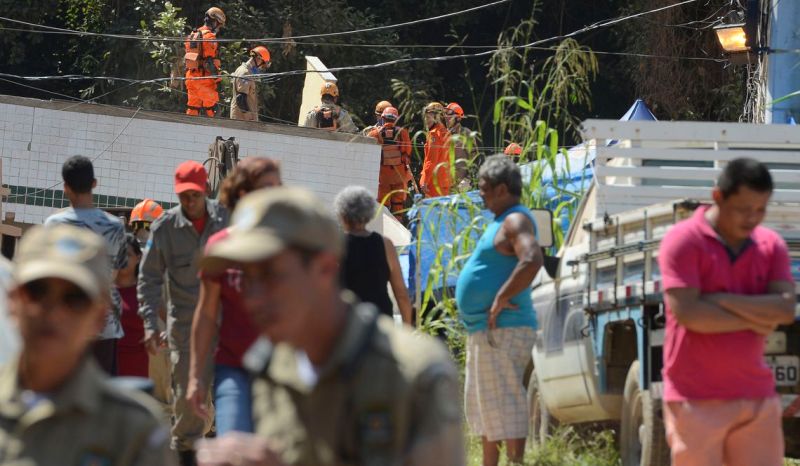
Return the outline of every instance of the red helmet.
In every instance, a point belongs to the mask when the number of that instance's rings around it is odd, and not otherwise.
[[[152,223],[163,214],[163,208],[158,203],[151,199],[145,199],[135,206],[131,212],[129,223],[132,224],[135,222],[145,222]]]
[[[450,115],[454,114],[460,118],[464,118],[464,112],[462,108],[458,103],[453,102],[449,104],[448,104],[446,108],[446,114]]]
[[[396,122],[399,118],[399,113],[397,109],[393,107],[389,106],[382,111],[381,117],[386,121],[391,122]]]
[[[522,151],[522,147],[519,144],[515,143],[511,143],[504,149],[504,154],[508,156],[517,156],[521,155]]]

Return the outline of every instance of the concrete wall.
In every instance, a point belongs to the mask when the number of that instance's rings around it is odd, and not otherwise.
[[[88,104],[79,104],[0,96],[0,122],[2,129],[0,141],[4,183],[12,192],[4,201],[3,212],[15,212],[17,222],[39,224],[51,213],[67,204],[63,196],[60,171],[62,163],[71,155],[80,154],[93,159],[99,185],[96,192],[99,207],[129,207],[144,198],[152,198],[164,204],[177,203],[177,197],[173,192],[173,173],[176,166],[186,160],[205,161],[209,146],[216,136],[236,137],[240,144],[240,157],[261,154],[281,161],[285,184],[308,187],[329,204],[340,189],[351,184],[359,184],[377,193],[380,147],[369,138],[291,126],[192,117],[169,113],[136,111],[132,109]]]

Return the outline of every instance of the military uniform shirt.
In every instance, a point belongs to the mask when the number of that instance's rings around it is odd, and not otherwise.
[[[162,304],[162,286],[165,285],[167,298],[167,328],[171,344],[177,346],[171,349],[188,351],[192,320],[199,293],[200,283],[197,264],[209,237],[227,226],[228,214],[226,209],[213,200],[206,200],[206,209],[208,216],[203,234],[198,234],[191,221],[184,216],[180,204],[168,210],[152,224],[151,235],[144,252],[141,264],[138,287],[139,313],[143,320],[145,329],[158,331],[158,312]]]
[[[358,133],[358,129],[348,111],[336,104],[332,104],[329,106],[333,107],[338,114],[338,125],[337,132],[352,133]],[[317,111],[313,110],[308,112],[303,126],[306,127],[318,128]]]
[[[258,121],[258,98],[256,78],[249,78],[252,74],[251,69],[256,66],[252,57],[250,60],[241,64],[232,75],[232,81],[233,93],[231,101],[231,119],[247,121]],[[239,93],[246,95],[246,99],[248,110],[245,110],[239,106],[237,99]]]
[[[378,317],[374,306],[362,304],[349,308],[346,328],[326,365],[315,370],[315,377],[310,378],[295,350],[285,345],[276,345],[269,365],[256,380],[253,391],[253,409],[257,434],[269,439],[287,465],[464,465],[462,418],[457,371],[445,347],[428,336],[416,336],[409,329],[399,327],[388,317]]]
[[[170,466],[176,465],[175,455],[169,449],[169,429],[158,420],[157,405],[143,394],[124,391],[110,385],[107,378],[90,358],[86,358],[71,377],[56,393],[38,394],[19,388],[16,361],[0,369],[0,464],[6,466]]]

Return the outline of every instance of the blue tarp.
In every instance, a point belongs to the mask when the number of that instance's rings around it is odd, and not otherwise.
[[[444,286],[454,287],[461,267],[471,252],[470,248],[479,236],[485,224],[493,218],[493,214],[484,208],[477,190],[465,194],[419,200],[410,211],[412,242],[407,251],[401,258],[411,296],[415,296],[416,285],[415,274],[416,260],[419,255],[421,291],[426,289],[431,268],[438,263],[440,270],[435,275],[432,289],[437,290]],[[545,167],[542,181],[546,186],[543,197],[548,200],[543,206],[554,211],[563,201],[572,201],[575,207],[580,200],[569,193],[582,193],[589,187],[593,174],[594,150],[586,150],[582,144],[567,151],[567,157],[562,156],[557,159],[555,168],[557,183],[553,182],[552,167]],[[656,120],[643,101],[638,99],[620,120]],[[524,182],[529,182],[536,161],[521,167]],[[566,232],[569,228],[568,209],[562,209],[561,221],[562,231]],[[451,262],[453,255],[457,259]]]

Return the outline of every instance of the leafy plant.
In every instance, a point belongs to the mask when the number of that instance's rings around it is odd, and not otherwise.
[[[158,41],[149,41],[144,45],[155,65],[164,73],[168,74],[172,78],[182,77],[185,69],[183,61],[184,53],[184,45],[180,42]],[[164,3],[164,10],[157,14],[156,18],[150,25],[142,19],[139,33],[147,37],[182,37],[187,33],[188,27],[186,19],[178,16],[181,10],[168,1]],[[174,79],[168,84],[174,89],[184,88],[182,80]]]

